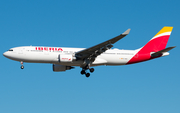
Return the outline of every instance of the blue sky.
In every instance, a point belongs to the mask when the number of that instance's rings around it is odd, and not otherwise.
[[[112,1],[108,0],[97,0],[84,1],[78,0],[74,1],[70,0],[63,1],[33,0],[29,1],[25,0],[17,0],[15,1],[8,0],[0,2],[0,35],[1,39],[0,50],[1,69],[0,74],[0,113],[7,113],[65,113],[97,113],[101,112],[106,113],[112,112],[117,113],[172,113],[180,113],[180,76],[179,67],[180,59],[179,46],[180,40],[179,32],[180,30],[179,1],[159,0],[161,1],[153,0],[149,1],[139,0],[123,0],[125,1],[116,0]],[[81,70],[79,67],[72,70],[60,73],[52,72],[52,64],[42,64],[24,63],[25,69],[21,71],[19,62],[9,60],[1,54],[12,47],[33,45],[44,46],[71,47],[83,47],[87,48],[112,38],[124,32],[126,29],[131,28],[130,34],[115,44],[113,47],[123,49],[136,49],[142,46],[148,42],[163,26],[172,26],[174,27],[167,46],[178,46],[171,51],[169,56],[141,63],[124,66],[103,66],[95,67],[95,72],[88,78],[79,74]]]

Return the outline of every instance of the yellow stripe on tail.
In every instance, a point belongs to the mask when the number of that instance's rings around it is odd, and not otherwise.
[[[170,27],[166,26],[162,28],[154,37],[155,37],[160,34],[167,32],[171,32],[173,28],[174,27]]]

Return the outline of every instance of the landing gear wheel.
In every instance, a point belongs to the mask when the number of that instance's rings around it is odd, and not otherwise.
[[[86,77],[89,77],[90,75],[90,73],[86,73]]]
[[[85,70],[82,70],[81,72],[82,76],[84,74],[86,74]]]
[[[21,69],[24,69],[24,66],[22,64]]]
[[[94,68],[91,68],[89,69],[92,74],[94,72]]]

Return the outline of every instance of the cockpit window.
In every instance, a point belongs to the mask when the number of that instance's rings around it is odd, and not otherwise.
[[[13,49],[9,49],[8,51],[13,51]]]

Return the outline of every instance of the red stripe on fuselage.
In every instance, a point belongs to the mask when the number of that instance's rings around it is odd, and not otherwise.
[[[152,59],[151,58],[150,53],[153,52],[157,52],[161,50],[165,49],[167,43],[170,35],[164,35],[166,36],[161,36],[151,40],[142,48],[141,49],[137,54],[133,56],[127,64],[130,64],[144,61]]]

